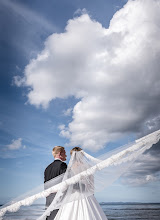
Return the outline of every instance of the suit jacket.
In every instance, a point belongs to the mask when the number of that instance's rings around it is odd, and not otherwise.
[[[65,172],[67,168],[67,164],[63,162],[60,160],[56,160],[50,164],[45,170],[44,175],[44,183],[60,175]],[[52,193],[52,194],[49,195],[46,199],[46,207],[48,207],[51,203],[53,200],[55,196],[56,195]],[[59,210],[54,210],[50,213],[52,214],[48,217],[47,216],[47,220],[53,220],[55,217],[58,211]]]
[[[67,164],[63,162],[60,160],[54,160],[54,162],[53,162],[45,169],[44,176],[44,182],[46,182],[60,175],[65,172],[67,168]]]

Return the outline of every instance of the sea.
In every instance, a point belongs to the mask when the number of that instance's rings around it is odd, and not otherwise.
[[[110,203],[103,203],[105,202],[101,203],[100,204],[108,219],[109,220],[160,220],[160,203]],[[29,207],[21,207],[21,208],[18,212],[14,213],[10,213],[8,212],[3,218],[3,220],[35,220],[40,216],[41,216],[45,208],[44,205],[38,204],[36,204]]]

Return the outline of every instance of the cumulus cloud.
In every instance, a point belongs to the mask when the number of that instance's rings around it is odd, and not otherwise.
[[[17,140],[12,140],[12,143],[6,146],[9,150],[15,150],[19,149],[23,147],[22,144],[22,138],[18,138]],[[25,145],[24,148],[26,148]]]
[[[80,145],[84,148],[95,150],[103,148],[109,141],[132,132],[139,133],[152,131],[160,127],[156,121],[160,116],[160,76],[159,72],[160,68],[160,25],[160,5],[158,0],[130,0],[124,7],[114,14],[108,29],[104,28],[100,23],[90,18],[87,13],[73,19],[69,20],[64,32],[59,34],[53,34],[49,36],[45,43],[45,47],[36,59],[32,59],[25,69],[25,74],[23,79],[16,78],[16,84],[29,87],[28,98],[29,103],[38,107],[47,108],[49,104],[53,99],[60,98],[66,98],[70,96],[77,98],[77,104],[74,106],[72,120],[68,125],[61,127],[60,135],[69,139],[69,144],[74,146]]]

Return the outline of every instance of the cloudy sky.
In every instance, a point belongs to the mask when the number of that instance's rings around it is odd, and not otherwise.
[[[43,182],[43,172],[46,166],[53,161],[51,150],[56,145],[65,145],[69,161],[69,151],[74,146],[79,146],[94,156],[98,156],[107,152],[112,149],[127,143],[154,131],[160,128],[160,40],[160,2],[156,0],[93,0],[70,0],[66,1],[44,0],[0,0],[0,26],[1,30],[0,41],[0,58],[1,79],[0,96],[1,100],[0,117],[0,172],[1,178],[0,187],[1,203],[8,198],[24,192]],[[99,201],[160,202],[158,193],[160,180],[160,143],[144,154],[130,170],[105,193],[97,196]]]

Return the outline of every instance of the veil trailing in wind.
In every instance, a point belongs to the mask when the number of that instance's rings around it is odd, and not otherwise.
[[[51,204],[47,207],[42,216],[39,217],[38,220],[45,220],[50,214],[53,210],[58,209],[64,205],[73,201],[85,198],[92,195],[96,192],[98,192],[110,185],[124,173],[140,155],[150,148],[159,141],[160,137],[160,130],[159,130],[139,139],[134,142],[124,146],[116,149],[103,155],[103,160],[99,158],[95,158],[83,151],[73,151],[68,167],[65,173],[45,183],[45,184],[22,196],[1,207],[0,211],[0,215],[1,219],[4,214],[8,211],[11,212],[15,212],[22,206],[30,206],[35,201],[39,199],[47,197],[51,194],[55,194],[54,198]]]

